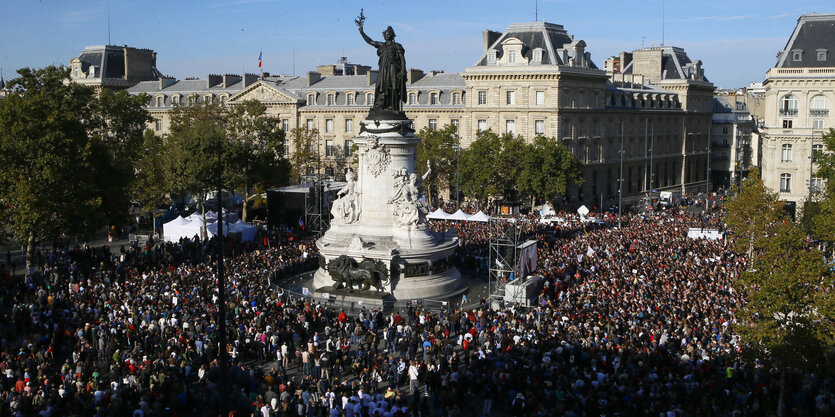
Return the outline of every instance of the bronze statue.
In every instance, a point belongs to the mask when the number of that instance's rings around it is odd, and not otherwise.
[[[365,41],[376,48],[379,59],[379,72],[376,82],[373,107],[369,114],[369,118],[373,120],[391,120],[406,119],[405,115],[402,110],[402,103],[406,101],[406,67],[404,49],[400,44],[394,41],[395,36],[394,29],[390,26],[383,32],[384,42],[374,41],[364,33],[363,27],[365,18],[362,9],[359,16],[355,21],[360,33]]]
[[[344,288],[349,292],[354,292],[354,284],[358,285],[359,289],[368,291],[372,287],[376,287],[378,292],[383,292],[386,284],[388,283],[388,272],[384,263],[379,260],[369,259],[365,259],[358,264],[355,260],[345,255],[341,255],[328,263],[327,269],[335,283],[334,290],[338,290]]]

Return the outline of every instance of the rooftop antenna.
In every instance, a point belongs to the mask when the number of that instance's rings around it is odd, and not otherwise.
[[[661,45],[663,48],[665,41],[665,0],[662,0],[662,38]]]
[[[535,3],[535,22],[538,22],[538,0],[536,0]]]
[[[293,44],[292,51],[292,75],[295,76],[295,47]]]
[[[112,44],[111,43],[111,30],[110,11],[110,0],[108,0],[107,5],[107,15],[108,21],[107,19],[108,25],[108,45]]]
[[[645,46],[645,42],[646,36],[642,36],[641,39],[642,39],[641,48],[643,49]]]

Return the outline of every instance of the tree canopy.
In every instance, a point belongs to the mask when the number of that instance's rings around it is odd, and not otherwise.
[[[423,128],[417,135],[423,139],[418,146],[416,152],[418,169],[425,170],[427,162],[431,163],[432,171],[424,183],[430,201],[435,205],[437,202],[439,190],[450,189],[455,182],[457,148],[459,140],[457,134],[457,128],[453,125],[449,124],[440,129]],[[423,172],[418,172],[419,176],[423,176]],[[454,194],[450,194],[454,200]]]
[[[531,198],[532,202],[539,198],[552,203],[560,196],[564,195],[570,184],[581,184],[583,180],[580,163],[570,151],[556,139],[542,136],[537,136],[531,144],[525,146],[522,159],[522,168],[517,179],[517,187],[522,194]]]

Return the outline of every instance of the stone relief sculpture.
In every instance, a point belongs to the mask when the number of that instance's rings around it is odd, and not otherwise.
[[[406,227],[418,224],[423,218],[427,212],[420,201],[420,192],[419,187],[431,172],[431,165],[427,162],[427,171],[419,180],[415,172],[408,173],[405,166],[398,171],[393,172],[394,180],[392,197],[388,200],[388,204],[393,204],[392,212],[396,226]]]
[[[364,156],[368,170],[376,179],[377,176],[388,168],[391,158],[388,150],[385,145],[379,145],[379,137],[371,137],[366,146],[361,149],[361,152]]]
[[[338,199],[333,202],[333,206],[331,212],[335,219],[339,219],[346,224],[350,224],[356,222],[359,218],[361,211],[361,201],[359,193],[356,189],[355,176],[353,170],[349,169],[346,175],[347,184],[337,192]]]

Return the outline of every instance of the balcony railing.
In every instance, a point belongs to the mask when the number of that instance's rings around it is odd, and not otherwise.
[[[830,114],[828,109],[824,110],[810,110],[810,116],[813,117],[826,117]]]
[[[797,116],[798,114],[798,110],[796,109],[781,109],[780,112],[780,116],[782,117],[793,116]]]

